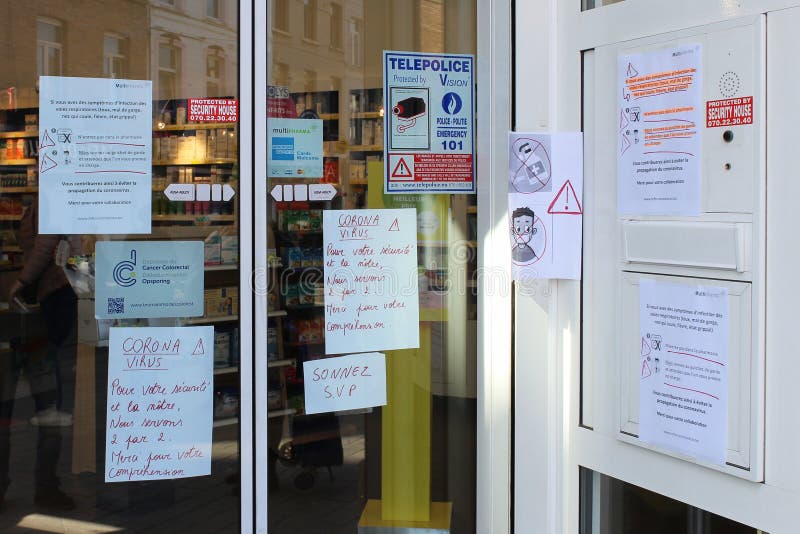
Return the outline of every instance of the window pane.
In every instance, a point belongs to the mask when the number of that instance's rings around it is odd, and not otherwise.
[[[159,67],[163,69],[177,69],[177,63],[176,59],[177,51],[173,47],[166,45],[159,45]]]
[[[336,192],[330,199],[293,202],[267,200],[267,255],[272,264],[267,328],[268,348],[268,465],[263,468],[269,482],[268,517],[270,534],[388,532],[411,522],[421,531],[476,534],[477,338],[477,205],[475,196],[459,194],[384,194],[385,110],[393,107],[383,89],[382,51],[442,52],[445,43],[451,53],[476,54],[476,0],[421,0],[410,2],[391,0],[293,0],[287,3],[298,20],[288,33],[273,31],[268,41],[268,128],[303,128],[302,122],[321,126],[322,169],[299,172],[268,164],[268,191],[327,184]],[[335,318],[326,324],[326,312],[332,304],[323,259],[327,249],[320,222],[334,210],[386,210],[396,208],[416,209],[417,230],[409,238],[417,259],[407,278],[419,297],[420,321],[406,324],[408,336],[420,333],[419,349],[385,350],[388,397],[386,406],[311,415],[309,382],[304,380],[304,367],[320,364],[336,365],[336,355],[325,353],[329,327],[339,326]],[[279,13],[280,0],[271,0],[269,13]],[[377,311],[365,307],[360,313],[359,322]],[[429,106],[441,106],[442,97],[430,97]],[[280,134],[280,141],[290,145],[296,138]],[[401,390],[408,396],[402,401],[392,395]],[[473,117],[465,113],[463,120],[467,125]]]
[[[273,28],[283,31],[289,31],[289,0],[276,0],[273,4]]]
[[[316,40],[316,35],[317,31],[316,27],[317,23],[317,4],[316,0],[304,0],[304,38],[311,40]]]
[[[61,26],[55,24],[43,21],[38,21],[37,28],[37,36],[38,40],[56,43],[61,43]]]
[[[593,9],[600,7],[617,3],[624,0],[581,0],[581,5],[582,11]]]
[[[206,0],[206,16],[213,18],[219,18],[219,7],[218,0]]]
[[[174,73],[161,71],[159,74],[159,91],[158,95],[160,99],[174,99],[176,96],[176,78]]]
[[[215,67],[216,80],[230,98],[238,99],[238,15],[223,25],[204,16],[205,3],[194,0],[1,0],[0,35],[12,43],[0,64],[0,342],[0,532],[240,532],[240,451],[239,296],[248,290],[240,287],[238,126],[228,117],[209,116],[190,121],[188,100],[206,97],[208,50],[217,48],[228,64]],[[136,336],[159,338],[159,354],[166,337],[197,340],[197,327],[203,330],[203,344],[159,367],[158,358],[133,359],[108,338],[122,328]],[[207,198],[176,202],[164,192],[173,182],[188,190],[231,188],[236,193],[230,201]],[[104,271],[111,276],[103,287],[133,292],[109,296],[93,285]],[[196,461],[202,453],[201,476],[179,477],[184,467]],[[154,278],[163,281],[139,309],[134,304]],[[186,274],[195,282],[178,298],[172,285]],[[55,249],[66,250],[70,260],[63,269],[53,259]],[[73,109],[57,118],[46,97]],[[40,233],[40,222],[52,215],[54,234]],[[125,272],[114,281],[113,270],[120,260]],[[9,293],[20,278],[25,285],[9,300]],[[117,114],[115,121],[94,121],[102,114]],[[38,75],[65,76],[63,80],[41,80]],[[113,82],[103,77],[131,80],[131,84]],[[148,366],[166,369],[151,376]],[[190,12],[184,14],[171,7],[176,3]],[[202,360],[199,373],[187,369]],[[233,12],[239,1],[225,0]],[[14,87],[12,103],[4,90]],[[122,476],[106,483],[109,473]],[[182,67],[180,49],[188,60]],[[66,189],[67,181],[81,186]]]
[[[650,534],[694,534],[698,532],[705,534],[758,534],[758,530],[633,485],[582,467],[580,471],[581,519],[581,534],[633,534],[643,532]]]
[[[219,65],[221,60],[215,56],[209,56],[207,60],[207,76],[211,78],[218,78],[220,73],[219,72]]]
[[[104,41],[104,53],[108,55],[113,54],[121,54],[121,50],[120,39],[112,36],[105,36]]]
[[[342,49],[342,26],[343,22],[342,17],[342,7],[338,4],[331,4],[330,39],[331,47],[338,49]]]
[[[46,63],[45,73],[48,75],[61,75],[61,53],[60,49],[52,48],[46,48],[45,53],[45,65]]]

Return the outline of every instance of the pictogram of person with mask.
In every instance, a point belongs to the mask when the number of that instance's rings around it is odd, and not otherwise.
[[[532,240],[537,231],[534,225],[536,218],[534,211],[527,207],[516,208],[512,213],[511,222],[511,234],[513,239],[512,258],[515,263],[528,263],[538,257],[531,245]]]

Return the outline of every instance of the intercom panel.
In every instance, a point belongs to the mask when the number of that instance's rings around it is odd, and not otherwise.
[[[584,134],[591,156],[585,169],[582,370],[583,426],[633,444],[751,480],[763,480],[764,393],[765,145],[765,18],[757,16],[596,48],[586,60],[584,75]],[[697,349],[671,350],[670,365],[707,372],[683,357],[714,368],[706,359],[725,367],[714,386],[724,383],[724,395],[686,386],[693,383],[689,370],[684,382],[656,377],[656,362],[642,356],[651,348],[641,320],[651,307],[666,310],[679,295],[704,295],[706,291],[725,293],[725,309],[711,312],[702,305],[676,313],[662,311],[664,321],[655,320],[654,345],[666,344]],[[665,305],[642,298],[641,282],[648,288],[657,287]],[[652,440],[649,433],[652,424],[676,439]],[[658,382],[660,389],[641,386],[643,374]],[[726,411],[722,416],[704,408],[704,400]],[[647,423],[647,441],[640,436],[642,416]],[[653,413],[639,413],[652,397]],[[664,387],[675,388],[674,394],[663,394]],[[722,430],[692,433],[699,428]]]

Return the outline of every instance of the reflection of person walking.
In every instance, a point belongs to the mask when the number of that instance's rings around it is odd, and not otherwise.
[[[59,235],[38,235],[36,202],[24,212],[20,225],[19,241],[23,252],[24,267],[9,291],[9,304],[16,303],[23,306],[19,296],[24,289],[34,292],[39,303],[47,334],[47,354],[43,357],[34,350],[35,343],[16,342],[17,358],[3,358],[0,370],[0,471],[0,503],[10,483],[9,471],[11,423],[18,380],[21,370],[27,375],[37,412],[30,423],[38,427],[37,438],[35,478],[36,487],[34,501],[36,505],[63,510],[75,508],[74,500],[59,490],[59,480],[56,473],[62,442],[61,427],[71,425],[71,415],[60,411],[62,399],[62,382],[59,367],[65,363],[71,365],[74,358],[77,311],[77,298],[61,268],[54,262],[54,252],[61,239]],[[30,334],[22,325],[20,336]],[[25,320],[27,316],[23,314],[20,319]]]

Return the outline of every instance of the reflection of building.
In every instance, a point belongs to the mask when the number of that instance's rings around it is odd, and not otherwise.
[[[158,100],[213,96],[236,96],[238,92],[237,22],[238,12],[236,2],[229,0],[150,0],[150,55],[151,59],[150,76],[154,83],[154,98]]]
[[[65,2],[61,0],[41,0],[35,3],[24,0],[5,0],[2,9],[5,31],[0,33],[0,45],[7,55],[0,63],[0,109],[6,109],[15,104],[17,108],[38,107],[37,81],[39,75],[55,75],[89,77],[112,77],[147,78],[147,54],[136,54],[147,46],[148,36],[142,29],[148,27],[146,5],[134,0],[92,0],[77,2]]]
[[[64,2],[60,0],[41,0],[32,8],[30,2],[22,0],[3,1],[2,13],[8,30],[0,34],[0,46],[11,55],[0,63],[0,107],[38,107],[36,84],[39,75],[153,79],[155,99],[233,95],[237,94],[237,4],[231,0],[150,0],[149,4],[135,0],[89,0],[78,2]]]
[[[361,77],[363,60],[364,0],[352,0],[341,2],[326,0],[275,0],[271,14],[272,44],[271,80],[273,85],[290,87],[291,92],[339,90],[342,78],[351,79]]]

